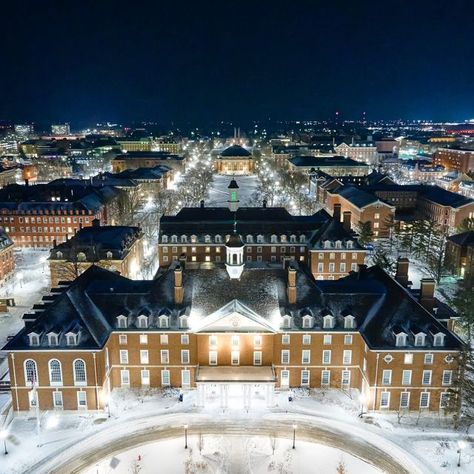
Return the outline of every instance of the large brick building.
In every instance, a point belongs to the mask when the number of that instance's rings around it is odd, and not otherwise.
[[[303,265],[294,264],[285,269],[244,263],[238,235],[233,234],[231,256],[223,267],[188,269],[177,262],[151,281],[133,281],[96,266],[91,267],[68,286],[57,289],[33,313],[24,315],[25,327],[3,348],[8,354],[13,406],[15,411],[28,411],[39,404],[39,409],[92,410],[104,408],[113,388],[179,387],[183,389],[197,388],[199,405],[206,404],[206,392],[219,390],[223,406],[227,405],[227,395],[231,386],[242,387],[244,406],[250,406],[253,398],[265,394],[266,402],[271,406],[274,387],[283,390],[295,387],[359,389],[365,397],[365,408],[371,410],[443,410],[456,370],[455,358],[463,343],[434,314],[433,281],[422,280],[421,292],[416,296],[400,283],[378,268],[361,266],[358,271],[336,281],[315,281]]]
[[[14,245],[12,241],[6,232],[4,228],[0,226],[0,287],[6,283],[13,277],[15,266]]]
[[[138,151],[133,151],[119,155],[111,161],[113,173],[119,173],[128,170],[132,170],[140,168],[154,168],[158,166],[166,166],[170,168],[175,172],[183,173],[185,171],[186,161],[185,157],[181,155],[177,155],[164,152]]]
[[[218,174],[229,175],[249,175],[254,173],[254,161],[251,152],[239,145],[235,144],[223,150],[215,160],[215,170]]]
[[[474,171],[474,150],[465,149],[452,147],[453,148],[440,148],[434,153],[433,158],[434,164],[443,166],[447,170],[453,170],[465,173],[472,172]]]
[[[467,274],[473,274],[474,270],[474,231],[469,231],[453,235],[448,238],[446,244],[446,255],[445,259],[446,265],[449,271],[456,276],[463,277]]]
[[[132,279],[136,278],[143,262],[143,234],[138,227],[120,226],[100,226],[100,220],[94,219],[91,226],[80,229],[73,237],[62,243],[56,245],[50,250],[49,264],[51,276],[51,283],[54,288],[62,281],[70,281],[74,279],[92,265],[96,265],[110,270]]]
[[[0,226],[3,226],[17,247],[52,247],[54,242],[58,243],[66,241],[68,237],[72,237],[80,228],[92,225],[92,221],[97,218],[103,224],[109,223],[111,208],[119,192],[116,188],[106,186],[102,187],[89,186],[82,184],[78,186],[69,186],[62,184],[46,184],[32,186],[10,185],[0,190]]]
[[[357,268],[358,264],[364,263],[366,251],[360,247],[350,226],[350,211],[345,216],[345,224],[341,223],[341,214],[337,212],[333,219],[325,210],[310,216],[293,216],[284,208],[267,207],[265,203],[262,207],[238,207],[238,183],[233,179],[229,187],[229,207],[205,207],[203,202],[199,208],[183,208],[174,216],[163,216],[160,220],[159,255],[160,267],[168,267],[173,261],[182,260],[195,267],[222,263],[226,260],[227,242],[234,231],[242,237],[245,262],[267,262],[273,265],[292,260],[307,263],[314,277],[320,279],[336,279]]]

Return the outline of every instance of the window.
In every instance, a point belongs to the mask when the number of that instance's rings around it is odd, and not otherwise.
[[[281,370],[280,375],[280,383],[281,387],[288,387],[289,385],[289,371],[287,370]]]
[[[344,350],[343,353],[343,364],[348,365],[352,363],[352,350]]]
[[[217,365],[217,351],[209,351],[209,365]]]
[[[215,335],[210,335],[209,338],[209,347],[217,348],[217,336]]]
[[[424,363],[425,365],[429,365],[433,364],[433,358],[434,360],[433,354],[425,354],[424,359]]]
[[[382,377],[382,385],[391,385],[392,374],[392,370],[383,370]]]
[[[328,370],[322,370],[321,375],[321,386],[325,387],[330,385],[330,371]]]
[[[409,407],[410,393],[408,392],[402,392],[400,395],[400,408],[407,408]]]
[[[150,384],[150,371],[147,369],[142,369],[141,372],[141,385],[144,386],[149,386]]]
[[[341,376],[341,387],[344,389],[346,389],[350,388],[351,372],[350,370],[343,370]]]
[[[340,262],[340,267],[339,269],[340,273],[345,273],[346,271],[346,265],[343,261],[341,264]]]
[[[312,324],[312,320],[311,316],[307,315],[305,317],[304,315],[302,322],[303,320],[303,328],[311,328]]]
[[[443,371],[442,380],[442,385],[444,386],[451,385],[452,383],[452,377],[453,371],[451,370],[445,370]]]
[[[344,338],[344,344],[347,345],[351,345],[353,341],[353,336],[351,335],[345,335]]]
[[[445,335],[442,333],[438,333],[434,335],[433,344],[435,347],[444,346],[444,341]]]
[[[74,384],[77,385],[86,385],[87,383],[86,372],[86,367],[85,362],[81,359],[76,359],[73,363]]]
[[[58,360],[54,359],[49,361],[49,370],[50,384],[53,385],[62,385],[62,375],[61,364]]]
[[[53,346],[57,346],[58,344],[58,335],[54,333],[49,333],[48,336],[48,345]]]
[[[147,316],[143,315],[141,315],[137,318],[138,324],[137,328],[147,328],[148,324],[148,320]]]
[[[239,335],[232,335],[231,340],[232,347],[239,347],[240,339]]]
[[[282,337],[282,345],[286,345],[290,344],[290,335],[288,334],[283,334]]]
[[[406,345],[407,337],[406,333],[398,333],[400,334],[396,334],[396,345],[397,347],[404,346]]]
[[[348,315],[344,317],[344,328],[349,329],[354,329],[355,327],[355,320],[354,316],[350,315]]]
[[[117,324],[118,328],[127,328],[127,320],[126,316],[122,315],[121,315],[117,317]]]
[[[390,402],[390,393],[388,392],[382,392],[381,395],[380,404],[380,408],[383,409],[389,408]]]
[[[160,344],[163,345],[167,345],[168,343],[168,335],[166,334],[161,334],[160,337]]]
[[[122,345],[126,345],[128,341],[127,340],[127,335],[119,335],[119,344]]]
[[[311,335],[306,334],[304,335],[303,336],[302,341],[303,345],[307,345],[311,344]]]
[[[425,334],[423,333],[419,333],[415,335],[415,346],[424,346],[425,344]]]
[[[323,344],[326,345],[330,345],[332,342],[332,335],[327,335],[327,334],[323,336]]]
[[[87,393],[82,391],[78,391],[77,394],[77,403],[78,409],[87,409]]]
[[[409,353],[404,355],[404,364],[412,364],[413,362],[413,354],[411,353]]]
[[[53,392],[53,404],[54,408],[63,408],[63,399],[62,392],[58,391],[54,391],[56,392]]]
[[[141,334],[139,337],[140,344],[147,344],[148,342],[148,335]]]
[[[429,392],[421,392],[420,397],[420,408],[429,408],[430,394]]]
[[[425,370],[423,371],[422,380],[422,385],[431,385],[431,381],[432,371],[430,370]]]
[[[310,362],[311,355],[311,351],[309,350],[302,350],[302,363],[305,364],[309,364]]]
[[[335,271],[335,264],[333,263],[329,263],[329,267],[328,269],[329,273],[334,273]]]
[[[140,350],[140,363],[143,364],[148,364],[149,362],[149,354],[148,350]]]
[[[181,344],[184,345],[188,345],[189,343],[189,335],[187,334],[182,334],[181,337]]]
[[[170,371],[166,369],[165,369],[161,371],[161,385],[164,386],[169,386],[170,384]]]
[[[331,362],[331,350],[323,350],[322,363],[325,364],[330,364]]]
[[[231,365],[239,365],[240,353],[238,350],[235,350],[231,351]]]
[[[254,346],[256,347],[260,347],[262,344],[262,337],[261,335],[258,335],[254,336]]]
[[[290,351],[288,350],[282,350],[281,353],[281,363],[284,364],[289,364],[290,362]]]
[[[346,246],[348,249],[352,249],[353,247],[353,242],[349,240],[349,241],[346,242]]]
[[[128,364],[128,350],[120,350],[120,363],[123,364]]]
[[[160,350],[160,356],[161,364],[168,364],[169,362],[169,351],[167,350]]]
[[[129,371],[129,370],[122,369],[121,372],[121,384],[122,386],[126,386],[130,384]]]
[[[40,339],[38,334],[34,333],[30,333],[29,336],[29,340],[30,346],[39,346],[40,342]]]
[[[190,370],[186,369],[183,369],[181,372],[181,379],[182,387],[189,387],[191,383],[191,381]]]
[[[440,395],[440,408],[443,409],[447,408],[449,399],[449,393],[447,392],[442,392]]]
[[[189,350],[181,350],[181,363],[184,364],[189,364],[190,362]]]
[[[188,317],[184,315],[179,317],[179,324],[180,328],[185,329],[189,328],[188,327]]]
[[[38,383],[37,366],[35,361],[30,359],[29,359],[24,362],[25,377],[26,383],[29,384]]]
[[[253,364],[256,365],[262,365],[262,352],[260,351],[254,351],[253,356]]]
[[[163,315],[159,317],[159,327],[162,328],[168,328],[169,324],[169,320],[168,316]]]
[[[412,374],[412,370],[403,370],[402,375],[402,385],[410,385],[411,383]]]
[[[302,370],[301,373],[301,386],[309,386],[310,380],[310,374],[309,370]]]
[[[327,315],[323,317],[323,328],[329,329],[334,327],[334,319],[332,315]]]

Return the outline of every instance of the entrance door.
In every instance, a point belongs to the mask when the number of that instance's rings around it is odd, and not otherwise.
[[[281,388],[289,388],[289,371],[287,370],[281,370],[280,377],[280,384]]]

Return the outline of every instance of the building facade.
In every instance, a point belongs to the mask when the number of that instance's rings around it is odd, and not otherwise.
[[[215,170],[218,174],[235,176],[233,175],[250,175],[254,173],[254,163],[252,155],[248,150],[241,146],[236,144],[229,147],[222,151],[216,159],[215,162]]]
[[[448,269],[452,274],[462,278],[467,274],[473,275],[474,269],[474,231],[469,231],[447,237],[445,262]]]
[[[2,287],[12,279],[14,273],[15,265],[14,246],[13,242],[8,235],[3,227],[0,227],[0,287]]]
[[[120,173],[126,170],[132,170],[142,168],[154,168],[160,166],[167,166],[175,172],[183,173],[185,171],[186,161],[185,156],[171,154],[164,152],[148,152],[138,151],[136,152],[130,152],[118,156],[112,160],[112,169],[113,173]]]
[[[451,171],[452,170],[459,171],[465,173],[474,171],[474,150],[463,149],[459,148],[443,148],[441,147],[434,153],[433,158],[434,164],[442,166],[447,170]]]

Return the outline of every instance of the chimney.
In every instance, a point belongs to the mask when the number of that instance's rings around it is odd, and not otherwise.
[[[200,208],[204,208],[204,200],[201,200],[200,203]]]
[[[358,264],[358,268],[357,279],[358,279],[365,273],[367,269],[367,265],[365,264]]]
[[[343,227],[345,231],[350,232],[351,230],[351,211],[344,211],[343,214]]]
[[[187,255],[183,254],[179,257],[179,266],[183,269],[187,268],[186,267],[186,256]]]
[[[432,313],[434,306],[435,299],[434,301],[435,280],[432,278],[422,278],[420,282],[420,288],[419,301],[422,306],[426,309]]]
[[[180,265],[177,265],[174,270],[174,296],[175,304],[179,304],[178,305],[182,304],[183,300],[184,293],[183,284],[183,280],[182,269]]]
[[[397,261],[397,264],[395,278],[402,286],[407,287],[409,284],[408,276],[409,264],[409,259],[405,257],[399,257]]]
[[[287,290],[288,296],[288,300],[289,304],[295,304],[297,299],[296,278],[296,270],[291,264],[288,268],[288,286]]]
[[[341,204],[337,203],[335,203],[333,207],[333,218],[335,221],[340,222],[341,218]]]
[[[95,227],[100,227],[100,220],[96,218],[92,220],[92,226]]]
[[[263,208],[266,208],[267,206],[267,199],[263,199]]]

